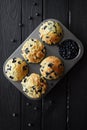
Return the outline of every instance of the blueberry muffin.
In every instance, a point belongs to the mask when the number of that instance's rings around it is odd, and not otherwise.
[[[13,58],[9,60],[8,60],[5,66],[5,72],[8,78],[13,81],[21,81],[28,73],[28,67],[25,61],[20,58]]]
[[[35,73],[33,73],[29,76],[26,76],[22,81],[21,83],[22,85],[23,90],[27,96],[31,97],[32,98],[39,98],[45,93],[47,88],[47,84],[45,79],[39,75]]]
[[[23,56],[26,61],[27,59],[27,62],[32,63],[39,63],[45,56],[46,49],[45,48],[44,44],[39,41],[40,40],[34,39],[30,39],[26,41],[22,48],[22,56]]]
[[[49,20],[51,21],[47,21],[42,24],[39,30],[40,36],[40,37],[42,40],[44,42],[50,45],[53,44],[59,43],[61,40],[63,36],[63,31],[61,25],[57,22],[53,21]]]
[[[40,67],[40,71],[42,76],[49,80],[56,79],[58,78],[63,74],[64,70],[64,66],[61,60],[57,57],[53,56],[50,56],[46,58],[41,62]]]
[[[62,42],[58,45],[59,49],[59,53],[61,56],[62,57],[66,60],[69,60],[74,58],[78,55],[79,51],[79,48],[76,42],[70,39],[68,39]]]

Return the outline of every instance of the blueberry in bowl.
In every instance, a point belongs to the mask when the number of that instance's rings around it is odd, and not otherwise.
[[[74,59],[78,54],[79,50],[79,47],[75,41],[70,39],[66,39],[68,40],[65,40],[58,45],[59,49],[59,52],[60,56],[66,60]]]

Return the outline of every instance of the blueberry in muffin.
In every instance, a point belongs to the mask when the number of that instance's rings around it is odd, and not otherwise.
[[[28,73],[28,67],[25,61],[20,58],[15,57],[7,61],[6,65],[5,66],[5,72],[7,76],[10,80],[17,81],[21,81]]]
[[[62,75],[64,71],[64,65],[62,61],[57,57],[53,56],[50,56],[46,58],[41,62],[40,67],[40,69],[41,75],[45,78],[49,80],[56,79],[58,79],[61,75],[62,77]]]
[[[22,56],[23,56],[26,61],[27,59],[27,62],[32,63],[39,63],[45,56],[46,50],[44,44],[39,41],[40,40],[34,39],[28,39],[24,44],[22,48]]]
[[[29,76],[27,76],[22,80],[21,85],[22,83],[22,88],[25,94],[30,97],[33,98],[38,99],[36,98],[40,98],[44,93],[45,95],[45,93],[47,89],[47,85],[46,81],[43,77],[38,74],[34,73],[33,73]]]
[[[61,40],[63,36],[63,30],[60,24],[61,23],[59,23],[55,21],[50,20],[45,22],[41,25],[41,26],[39,30],[40,37],[42,40],[44,42],[50,45],[53,44],[59,43]]]

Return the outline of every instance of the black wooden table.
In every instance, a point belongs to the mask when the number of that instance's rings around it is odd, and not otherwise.
[[[87,0],[0,0],[0,130],[55,130],[87,130]],[[41,21],[47,18],[55,18],[59,20],[77,36],[82,42],[85,48],[85,52],[83,58],[79,62],[53,89],[43,100],[39,101],[33,101],[28,99],[24,96],[5,78],[3,74],[2,67],[4,62],[16,48],[20,45]]]

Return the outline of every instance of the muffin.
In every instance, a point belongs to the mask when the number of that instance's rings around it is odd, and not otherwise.
[[[22,81],[21,83],[22,85],[23,90],[27,96],[28,96],[32,98],[39,98],[46,92],[47,86],[46,80],[38,74],[34,73],[33,72],[30,76],[26,76]]]
[[[41,62],[40,67],[40,71],[42,76],[49,80],[56,79],[58,78],[63,74],[64,70],[64,66],[61,60],[57,57],[53,56],[50,56],[46,58]]]
[[[21,81],[28,73],[28,67],[25,61],[20,58],[13,58],[9,60],[8,60],[5,66],[5,72],[7,76],[10,80],[17,81]]]
[[[39,30],[40,36],[40,37],[42,40],[44,42],[50,45],[53,44],[59,43],[61,40],[63,36],[63,31],[61,25],[57,22],[53,21],[49,20],[51,21],[47,21],[42,24]]]
[[[45,48],[44,44],[39,41],[40,40],[34,39],[30,39],[26,41],[22,48],[22,56],[23,56],[26,61],[27,59],[27,62],[32,63],[39,63],[45,56],[46,49]]]

